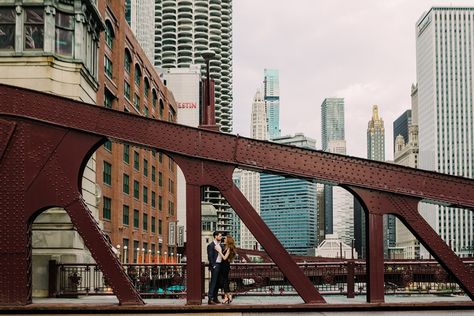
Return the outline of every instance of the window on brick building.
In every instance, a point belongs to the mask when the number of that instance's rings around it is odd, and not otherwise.
[[[123,225],[127,225],[128,227],[129,223],[129,206],[127,205],[123,205]]]
[[[112,170],[112,166],[109,162],[105,161],[103,163],[103,180],[104,184],[111,185]]]
[[[106,197],[103,197],[103,219],[106,220],[110,220],[111,218],[111,206],[112,202],[110,198]]]

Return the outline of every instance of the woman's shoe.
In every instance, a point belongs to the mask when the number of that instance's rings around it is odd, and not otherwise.
[[[229,298],[226,294],[222,302],[222,304],[229,304]]]
[[[228,300],[228,304],[230,304],[232,302],[233,298],[232,294],[228,294],[227,296]]]

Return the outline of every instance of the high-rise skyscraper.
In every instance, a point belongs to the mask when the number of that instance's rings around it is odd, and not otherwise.
[[[267,140],[267,120],[265,100],[263,94],[259,91],[257,91],[252,105],[251,122],[251,138],[262,140]],[[260,173],[246,170],[239,170],[239,188],[258,213],[260,213]],[[240,247],[247,249],[254,249],[258,247],[257,241],[243,223],[240,223]]]
[[[216,54],[214,58],[210,60],[210,74],[215,83],[215,106],[216,122],[222,132],[232,132],[232,119],[233,115],[232,104],[232,0],[191,0],[187,1],[165,0],[155,0],[155,66],[162,68],[186,68],[193,64],[204,65],[203,52],[211,50]],[[204,75],[206,66],[201,67]]]
[[[155,19],[154,14],[155,0],[125,0],[125,18],[135,36],[150,62],[153,64],[154,60]]]
[[[155,0],[155,51],[154,62],[156,67],[161,69],[178,68],[187,68],[193,65],[200,65],[202,76],[206,71],[205,63],[201,53],[211,50],[215,55],[210,61],[210,76],[215,84],[215,114],[216,122],[221,132],[232,132],[233,117],[232,98],[232,0],[191,0],[187,1],[165,0]],[[204,201],[212,203],[218,212],[218,230],[232,231],[232,211],[226,201],[218,191],[207,186],[204,190]]]
[[[408,110],[407,110],[401,115],[393,122],[393,141],[394,147],[395,149],[396,138],[400,135],[402,136],[405,143],[407,143],[409,134],[408,128],[411,124],[412,120],[412,110],[410,109]]]
[[[374,104],[372,111],[372,117],[368,124],[367,135],[367,158],[373,160],[381,161],[385,161],[385,135],[384,124],[383,120],[379,115],[378,106]]]
[[[326,98],[323,102],[321,106],[322,124],[322,150],[327,152],[329,141],[334,140],[345,140],[344,119],[344,98]]]
[[[326,98],[321,105],[322,129],[321,133],[322,137],[322,151],[329,151],[329,143],[332,141],[344,141],[345,137],[344,128],[344,98]],[[324,206],[325,234],[333,234],[333,220],[334,216],[333,205],[334,200],[333,189],[332,185],[324,185]],[[339,154],[345,154],[345,145],[342,153],[340,146],[331,146],[333,150],[337,149]]]
[[[274,69],[264,69],[264,97],[266,105],[267,127],[268,139],[273,139],[280,136],[279,115],[280,94],[279,93],[279,74],[278,70]]]
[[[308,255],[312,249],[317,246],[317,218],[318,216],[316,183],[299,179],[270,174],[261,174],[260,179],[261,191],[260,212],[262,218],[282,244],[286,250],[293,254],[300,255]],[[316,141],[301,134],[297,134],[293,136],[276,137],[273,141],[278,143],[313,149],[315,149]]]
[[[474,53],[474,7],[434,7],[420,17],[416,25],[416,56],[418,91],[419,151],[419,168],[466,177],[474,178],[474,146],[473,89],[474,83],[472,78]],[[474,251],[474,215],[472,211],[431,204],[421,204],[420,212],[447,243],[461,256],[473,255]],[[426,258],[427,252],[422,249],[422,255]]]

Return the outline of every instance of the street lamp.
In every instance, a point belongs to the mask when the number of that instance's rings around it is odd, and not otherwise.
[[[128,262],[128,257],[127,253],[128,247],[126,245],[123,247],[124,253],[123,258],[123,262],[126,263]]]

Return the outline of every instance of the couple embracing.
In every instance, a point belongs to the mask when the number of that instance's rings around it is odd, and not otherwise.
[[[230,294],[229,281],[230,262],[232,261],[236,254],[235,246],[233,238],[230,236],[223,237],[222,233],[217,231],[213,233],[214,240],[207,246],[207,250],[209,265],[209,269],[211,273],[211,277],[209,285],[208,299],[208,304],[215,304],[220,303],[217,297],[219,288],[224,288],[224,299],[221,303],[228,304],[232,301],[232,295]]]

